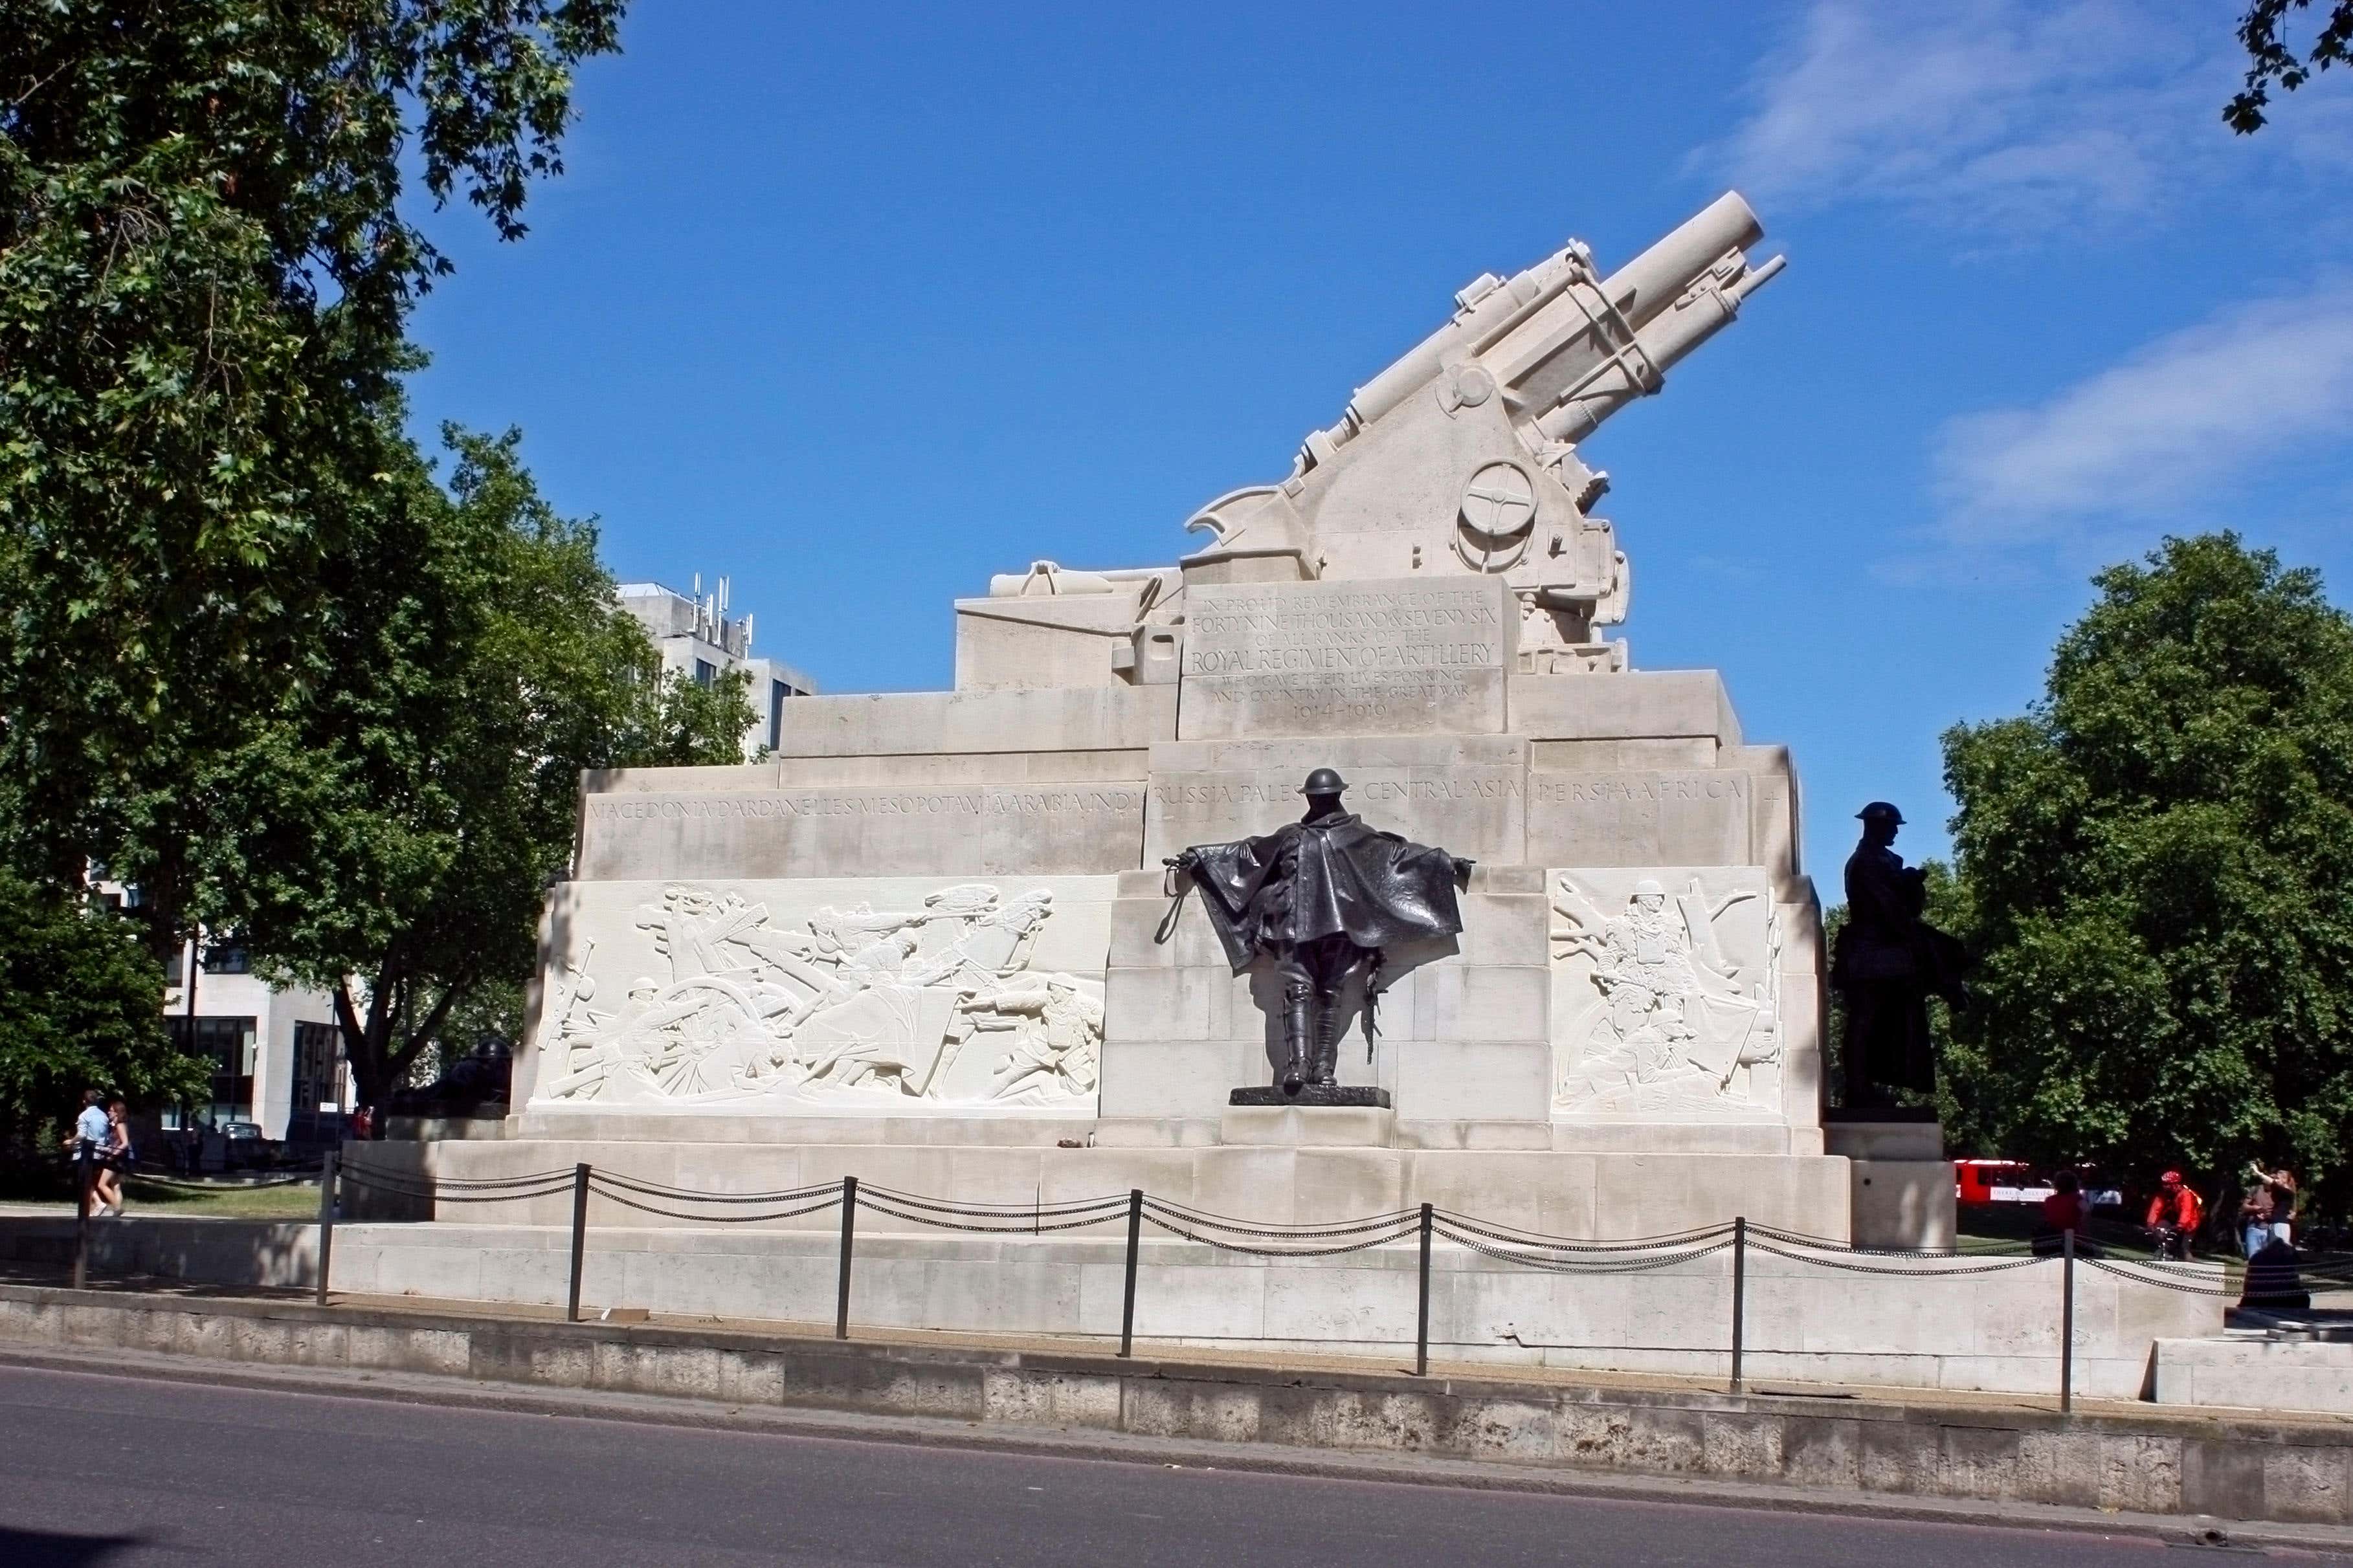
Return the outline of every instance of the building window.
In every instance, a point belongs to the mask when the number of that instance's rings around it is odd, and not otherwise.
[[[241,942],[207,943],[204,950],[202,963],[204,973],[210,974],[237,975],[248,973],[250,970],[248,952]]]
[[[209,1100],[187,1108],[197,1118],[216,1126],[226,1121],[255,1121],[253,1091],[258,1037],[255,1017],[202,1016],[192,1018],[181,1014],[168,1019],[173,1042],[177,1049],[207,1059],[211,1065]],[[166,1125],[181,1125],[178,1116],[166,1116]]]
[[[717,667],[712,662],[699,658],[695,661],[694,680],[697,685],[707,689],[713,685],[718,673]]]
[[[345,1069],[342,1056],[339,1031],[330,1023],[299,1022],[295,1025],[287,1137],[291,1142],[332,1142],[341,1136]]]

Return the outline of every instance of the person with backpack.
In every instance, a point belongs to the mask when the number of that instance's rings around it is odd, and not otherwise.
[[[2203,1204],[2195,1190],[2188,1185],[2178,1169],[2164,1172],[2158,1193],[2151,1199],[2144,1224],[2156,1234],[2158,1256],[2188,1259],[2192,1241],[2203,1222]]]

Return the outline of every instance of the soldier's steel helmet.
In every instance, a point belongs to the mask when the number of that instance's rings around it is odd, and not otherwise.
[[[1336,771],[1329,767],[1320,767],[1311,772],[1299,792],[1303,795],[1340,795],[1349,786]]]
[[[1858,818],[1867,822],[1876,818],[1886,818],[1900,826],[1905,825],[1905,820],[1896,806],[1884,801],[1875,801],[1866,805],[1857,815]]]

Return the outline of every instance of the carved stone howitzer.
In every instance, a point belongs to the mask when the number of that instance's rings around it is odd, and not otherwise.
[[[1662,390],[1665,372],[1732,321],[1741,301],[1783,268],[1779,256],[1752,268],[1744,252],[1763,237],[1757,218],[1739,195],[1728,193],[1616,272],[1602,278],[1587,246],[1577,241],[1507,280],[1484,273],[1458,294],[1452,319],[1356,392],[1339,422],[1307,437],[1288,479],[1227,493],[1198,510],[1187,525],[1216,535],[1213,545],[1186,561],[1187,579],[1370,578],[1467,569],[1510,581],[1531,623],[1549,615],[1556,636],[1523,637],[1522,647],[1584,644],[1593,626],[1623,619],[1629,576],[1610,523],[1588,512],[1607,489],[1607,477],[1578,460],[1576,445],[1630,401]]]
[[[1763,237],[1759,220],[1740,195],[1729,192],[1606,279],[1577,240],[1509,279],[1484,273],[1459,293],[1451,319],[1355,393],[1339,422],[1308,436],[1287,479],[1230,491],[1194,512],[1186,526],[1213,534],[1212,543],[1173,567],[1105,573],[1069,572],[1048,561],[993,580],[989,597],[958,601],[957,689],[1078,684],[1174,682],[1188,584],[1482,575],[1507,583],[1521,612],[1513,653],[1520,672],[1541,674],[1624,668],[1624,643],[1595,640],[1595,630],[1625,619],[1631,576],[1611,522],[1590,510],[1608,489],[1607,476],[1579,459],[1577,445],[1625,405],[1662,389],[1666,372],[1732,321],[1742,300],[1783,268],[1778,256],[1752,268],[1745,252]]]

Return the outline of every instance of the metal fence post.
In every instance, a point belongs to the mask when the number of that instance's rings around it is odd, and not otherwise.
[[[1743,1391],[1743,1373],[1746,1223],[1744,1215],[1735,1217],[1733,1237],[1731,1357],[1730,1392],[1736,1394]]]
[[[324,1155],[322,1174],[322,1187],[318,1226],[318,1247],[316,1304],[322,1308],[328,1304],[332,1250],[339,1173],[339,1152],[331,1151]]]
[[[843,1183],[836,1331],[837,1340],[846,1340],[848,1336],[858,1183],[855,1175],[844,1177]]]
[[[1419,1303],[1415,1376],[1427,1376],[1433,1221],[1433,1205],[1426,1201],[1420,1205],[1419,1225]]]
[[[1125,1260],[1122,1335],[1119,1357],[1131,1357],[1136,1293],[1144,1193],[1141,1189],[1132,1189],[1129,1197],[1127,1238]]]
[[[2060,1353],[2060,1411],[2063,1414],[2072,1413],[2072,1368],[2074,1310],[2075,1231],[2070,1226],[2062,1230],[2063,1285],[2062,1340]]]
[[[92,1184],[94,1174],[91,1146],[87,1141],[77,1139],[76,1182],[78,1196],[77,1220],[72,1263],[72,1288],[78,1290],[86,1288],[90,1213]]]
[[[574,1174],[569,1279],[565,1319],[567,1322],[578,1322],[584,1274],[586,1233],[591,1169],[587,1163],[576,1163]]]

